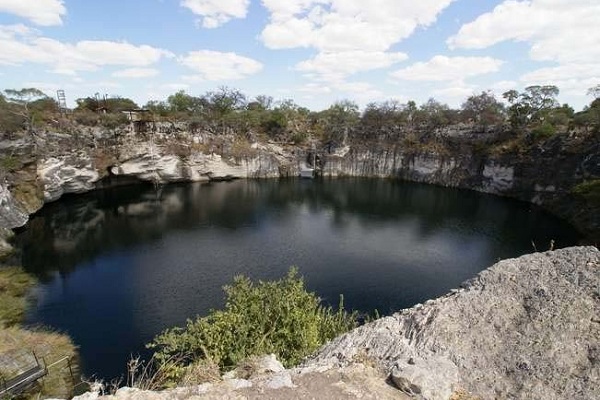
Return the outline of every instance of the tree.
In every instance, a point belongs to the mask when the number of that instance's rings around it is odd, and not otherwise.
[[[20,116],[24,118],[27,131],[33,135],[34,133],[34,122],[35,117],[29,105],[34,101],[48,98],[41,90],[34,88],[24,88],[19,90],[11,89],[7,89],[4,91],[6,95],[6,100],[18,106],[10,112]]]
[[[167,98],[167,105],[171,112],[186,113],[191,114],[200,113],[204,110],[205,102],[203,99],[189,95],[183,90],[180,90]]]
[[[462,105],[462,110],[463,116],[483,126],[499,124],[504,121],[504,106],[495,97],[490,91],[485,91],[478,95],[471,95]]]
[[[511,90],[504,93],[503,97],[509,102],[510,106],[508,110],[510,121],[514,128],[522,128],[531,123],[541,124],[552,109],[557,108],[559,104],[556,98],[559,94],[559,90],[556,86],[550,85],[539,86],[538,85],[527,87],[524,92],[520,93],[515,90]]]
[[[359,122],[359,108],[357,104],[349,100],[343,100],[335,103],[326,110],[320,113],[320,119],[324,134],[324,139],[344,144],[348,137],[350,130],[354,128]]]
[[[450,123],[454,116],[451,114],[451,110],[448,105],[439,102],[433,98],[430,98],[426,103],[422,104],[419,110],[424,120],[429,126],[431,128],[435,128],[440,127],[446,125]]]
[[[587,90],[587,94],[591,96],[595,99],[600,99],[600,84],[598,84],[592,87]]]

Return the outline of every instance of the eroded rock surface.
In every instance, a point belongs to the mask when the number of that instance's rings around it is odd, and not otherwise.
[[[394,373],[394,381],[404,378],[409,388],[411,383],[426,399],[447,399],[447,388],[462,389],[486,399],[585,399],[600,398],[600,252],[594,247],[577,247],[501,261],[448,295],[379,320],[346,334],[326,345],[308,365],[350,364],[357,357],[365,354],[388,371]]]

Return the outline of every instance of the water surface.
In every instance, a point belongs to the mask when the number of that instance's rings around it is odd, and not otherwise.
[[[332,305],[344,294],[346,307],[363,311],[377,310],[384,315],[443,294],[500,259],[532,252],[532,241],[540,249],[547,249],[551,239],[559,247],[575,244],[579,238],[570,226],[533,205],[473,192],[385,180],[339,180],[319,181],[275,180],[165,186],[159,193],[147,186],[129,186],[65,198],[48,206],[35,216],[18,238],[23,266],[42,280],[37,291],[37,303],[28,312],[27,323],[44,324],[69,333],[80,348],[83,373],[109,379],[122,374],[130,354],[144,353],[144,345],[164,328],[184,324],[186,319],[223,305],[222,286],[242,272],[254,279],[274,279],[283,276],[292,264],[298,266],[309,288]]]

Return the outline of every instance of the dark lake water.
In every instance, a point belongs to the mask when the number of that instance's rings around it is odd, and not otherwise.
[[[333,305],[343,293],[347,308],[387,314],[443,294],[501,258],[517,256],[532,251],[532,240],[540,250],[547,250],[552,239],[560,247],[576,244],[579,235],[568,225],[533,205],[473,192],[384,180],[273,180],[165,186],[160,194],[146,186],[121,187],[63,199],[44,208],[17,238],[23,266],[40,278],[36,303],[28,312],[27,323],[43,324],[70,334],[80,349],[83,374],[109,379],[123,374],[129,355],[144,353],[144,345],[165,328],[184,324],[186,319],[223,305],[222,286],[231,282],[233,276],[242,273],[259,280],[281,278],[293,264],[299,267],[310,289]]]

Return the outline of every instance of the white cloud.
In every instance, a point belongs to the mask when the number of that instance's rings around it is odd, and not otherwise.
[[[326,81],[339,81],[355,73],[367,71],[375,69],[387,68],[396,63],[406,60],[409,57],[403,53],[377,52],[369,51],[356,50],[336,53],[320,53],[316,56],[308,60],[301,62],[294,68],[299,71],[315,75],[318,79]]]
[[[264,66],[258,61],[229,52],[228,53],[206,50],[189,52],[186,56],[177,59],[183,65],[200,74],[198,75],[189,77],[185,77],[187,81],[200,80],[214,81],[225,80],[236,80],[245,78],[261,71]]]
[[[160,85],[160,89],[175,91],[183,90],[187,89],[191,86],[190,85],[183,83],[171,83],[167,84]]]
[[[299,88],[300,93],[301,92],[302,92],[314,94],[330,94],[333,90],[328,86],[316,83],[309,83]]]
[[[326,85],[315,83],[309,83],[298,89],[301,92],[308,93],[311,95],[329,95],[335,93],[342,93],[355,100],[363,103],[383,98],[383,93],[376,89],[369,82],[337,82]],[[315,97],[305,97],[312,99]]]
[[[260,34],[260,39],[266,47],[274,49],[308,48],[317,50],[316,55],[295,65],[294,69],[301,72],[314,83],[326,84],[332,89],[354,93],[358,96],[375,97],[380,93],[372,88],[359,87],[356,91],[351,90],[357,83],[348,83],[344,90],[342,86],[348,78],[355,74],[372,70],[387,68],[408,58],[407,54],[396,52],[390,52],[391,47],[412,35],[418,27],[428,27],[435,22],[439,13],[455,0],[370,0],[261,0],[263,5],[269,13],[269,22]]]
[[[493,92],[501,94],[509,90],[516,89],[519,85],[516,81],[508,80],[500,80],[502,81],[495,82],[491,85],[489,89],[491,89]]]
[[[463,99],[475,93],[473,87],[467,86],[452,86],[441,89],[433,90],[433,94],[442,96],[447,97],[454,97]]]
[[[37,32],[14,25],[12,26],[0,26],[0,65],[20,65],[24,63],[34,63],[48,65],[54,73],[75,75],[77,71],[93,71],[103,66],[145,67],[156,63],[163,57],[171,57],[172,54],[164,50],[145,45],[138,46],[123,42],[101,41],[81,41],[74,44],[61,42],[54,39],[38,36]]]
[[[158,69],[148,68],[131,68],[122,70],[113,73],[112,76],[118,78],[129,78],[133,79],[153,77],[158,75],[159,73]]]
[[[45,26],[49,26],[62,25],[62,18],[66,13],[66,9],[63,0],[0,0],[0,12],[4,12],[16,15],[25,18],[38,25]]]
[[[426,62],[418,62],[412,65],[392,73],[392,78],[414,81],[461,81],[467,78],[475,76],[498,71],[503,63],[503,61],[489,57],[450,57],[438,55]]]
[[[529,55],[532,60],[537,61],[555,62],[557,66],[542,68],[524,75],[520,79],[525,86],[532,84],[554,84],[573,93],[584,93],[587,85],[594,80],[598,81],[600,68],[600,30],[597,25],[600,20],[600,2],[593,0],[536,0],[524,1],[506,0],[491,11],[462,26],[458,33],[446,41],[451,48],[483,49],[505,41],[520,41],[530,45]]]
[[[538,69],[525,74],[521,78],[522,86],[539,85],[556,85],[564,93],[577,96],[585,96],[587,89],[596,85],[600,82],[600,62],[595,64],[576,64],[572,63],[557,66]]]
[[[195,14],[201,16],[200,24],[205,28],[210,29],[219,27],[234,18],[245,19],[250,2],[249,0],[182,0],[181,5],[190,10]]]
[[[438,14],[454,0],[372,0],[368,2],[361,0],[262,0],[262,4],[270,13],[270,21],[261,34],[261,39],[267,47],[275,49],[302,47],[313,47],[326,52],[335,52],[355,50],[374,51],[386,51],[394,44],[410,36],[418,26],[428,26],[435,22]]]

